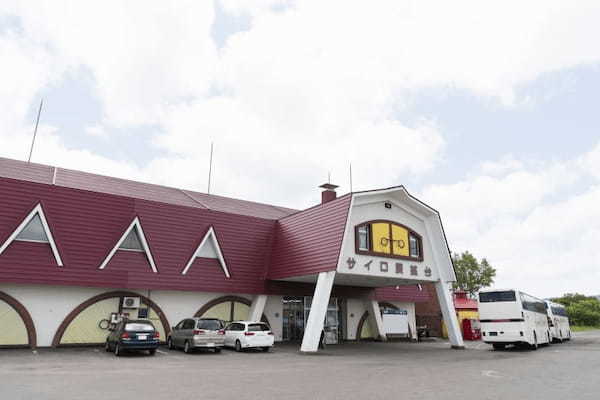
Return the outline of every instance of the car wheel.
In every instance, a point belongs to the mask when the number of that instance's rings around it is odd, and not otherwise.
[[[221,348],[215,348],[214,351],[216,353],[220,353],[221,352]]]
[[[236,352],[240,352],[242,351],[242,347],[240,341],[238,340],[236,340],[235,345],[235,350]]]
[[[531,347],[532,350],[537,350],[538,348],[539,347],[536,333],[534,331],[534,343]]]
[[[506,346],[505,344],[501,343],[495,343],[492,345],[494,350],[504,350]]]
[[[105,343],[105,351],[107,352],[111,352],[111,349],[109,341],[107,340]]]
[[[115,345],[114,352],[115,356],[117,356],[117,357],[122,355],[122,352],[119,344],[118,343]]]
[[[262,350],[264,352],[269,352],[271,348],[269,347],[263,347]]]
[[[167,346],[169,350],[174,350],[175,348],[175,346],[174,345],[171,337],[169,337],[167,341]]]
[[[184,353],[190,354],[189,353],[191,352],[191,348],[190,344],[188,340],[186,340],[184,346]]]
[[[156,349],[151,349],[150,351],[149,349],[149,354],[150,356],[154,356],[156,353]]]

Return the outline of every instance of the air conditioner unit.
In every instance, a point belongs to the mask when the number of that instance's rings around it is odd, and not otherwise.
[[[140,307],[141,302],[139,297],[124,297],[123,300],[122,307],[128,309],[136,309]]]

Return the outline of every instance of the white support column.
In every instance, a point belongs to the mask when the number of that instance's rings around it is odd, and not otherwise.
[[[267,299],[267,295],[257,295],[252,301],[248,315],[248,319],[251,321],[260,321],[262,317],[266,303]]]
[[[441,280],[434,284],[435,286],[437,295],[445,324],[447,328],[450,342],[453,348],[460,349],[464,349],[464,344],[458,321],[449,289],[449,285]]]
[[[375,330],[376,339],[382,341],[386,341],[387,339],[380,310],[378,301],[369,299],[365,299],[364,303],[367,310],[369,314],[368,321],[370,324],[371,328]]]
[[[325,318],[336,271],[328,271],[319,273],[311,306],[301,346],[301,352],[317,352],[322,330],[323,332]]]

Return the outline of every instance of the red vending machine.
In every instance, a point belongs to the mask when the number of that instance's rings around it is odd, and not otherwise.
[[[481,339],[481,330],[479,320],[475,319],[464,319],[462,322],[462,329],[463,339],[472,341]]]

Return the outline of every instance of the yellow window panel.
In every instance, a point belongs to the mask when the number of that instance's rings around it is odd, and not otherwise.
[[[374,223],[371,225],[373,241],[372,247],[374,252],[390,254],[391,250],[389,223]]]
[[[358,340],[363,339],[375,338],[374,337],[370,324],[369,319],[369,318],[363,323],[359,338],[357,338]]]
[[[148,306],[144,305],[149,308],[149,317],[148,319],[152,322],[156,329],[159,333],[161,342],[162,341],[166,341],[165,327],[164,327],[160,318],[157,313],[153,309]]]
[[[119,297],[111,298],[100,301],[89,306],[76,316],[66,329],[61,340],[61,344],[73,344],[94,343],[103,344],[110,331],[99,328],[99,322],[104,319],[110,319],[111,312],[118,312],[119,306]],[[137,317],[137,312],[133,317]]]
[[[28,344],[28,335],[26,327],[19,314],[8,304],[0,300],[0,346],[5,345],[24,345]]]
[[[224,321],[230,321],[231,317],[231,310],[232,302],[226,301],[227,302],[220,303],[212,307],[200,317],[207,318],[215,318],[220,319]]]
[[[241,321],[246,320],[248,319],[249,311],[250,307],[243,303],[238,302],[234,302],[234,320],[238,320],[236,321],[243,320]]]
[[[403,256],[409,256],[409,234],[408,230],[400,226],[396,225],[392,225],[393,250],[393,254]]]

